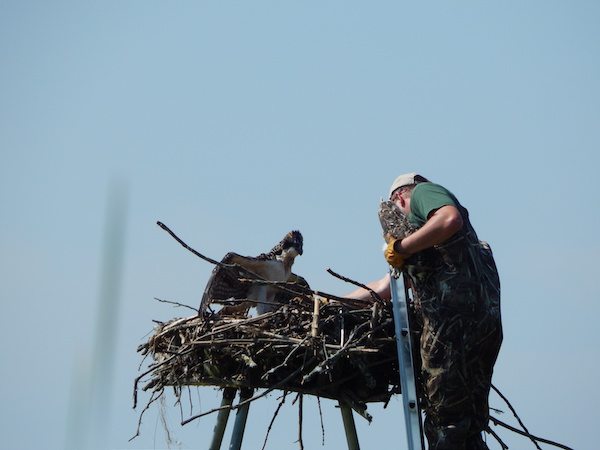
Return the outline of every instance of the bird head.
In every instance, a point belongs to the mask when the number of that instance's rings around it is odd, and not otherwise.
[[[286,235],[283,240],[283,249],[284,251],[293,247],[299,255],[303,255],[303,237],[301,233],[297,230],[293,230]]]
[[[302,255],[303,251],[303,238],[300,232],[295,230],[286,234],[283,239],[272,248],[268,253],[260,255],[259,258],[270,259],[279,259],[292,257],[292,261],[297,255]]]
[[[271,250],[269,254],[273,257],[279,258],[285,255],[290,255],[293,251],[293,257],[298,255],[302,255],[303,251],[303,238],[300,232],[296,230],[288,232],[281,241]]]

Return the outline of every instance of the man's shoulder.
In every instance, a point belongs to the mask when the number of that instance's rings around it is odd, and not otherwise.
[[[425,222],[429,216],[431,212],[447,205],[458,206],[459,204],[456,198],[452,193],[442,186],[431,182],[424,182],[416,185],[411,195],[411,211],[412,215],[409,219],[413,218],[413,222],[418,222],[421,224]]]
[[[443,196],[447,196],[454,199],[454,195],[447,189],[441,185],[435,183],[429,182],[423,182],[418,184],[417,184],[413,190],[412,196],[418,196],[429,196],[433,195],[437,196],[441,195]]]
[[[436,191],[441,190],[447,192],[449,192],[446,188],[439,184],[431,182],[427,181],[429,182],[422,182],[415,185],[414,191],[428,191],[432,190]]]

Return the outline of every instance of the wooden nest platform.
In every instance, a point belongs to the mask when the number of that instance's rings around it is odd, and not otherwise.
[[[138,352],[152,360],[145,371],[135,380],[134,405],[137,401],[138,388],[152,392],[152,397],[146,408],[163,393],[165,388],[173,387],[177,396],[185,386],[209,386],[258,389],[267,389],[258,398],[273,390],[291,391],[342,401],[370,421],[365,407],[368,402],[388,402],[392,394],[400,393],[396,346],[391,308],[380,302],[360,307],[315,297],[313,302],[303,296],[295,298],[275,311],[251,318],[221,317],[217,314],[182,318],[159,324],[150,338],[138,348]],[[186,423],[210,412],[209,411],[182,421]]]

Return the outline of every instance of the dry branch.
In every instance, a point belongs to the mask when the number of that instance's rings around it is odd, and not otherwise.
[[[515,417],[525,433],[526,433],[530,436],[528,436],[535,446],[537,450],[543,450],[539,446],[536,440],[529,435],[529,431],[522,421],[521,419],[512,405],[506,397],[497,387],[492,384],[491,387],[501,398],[507,405]]]
[[[507,429],[515,433],[533,440],[560,448],[566,450],[573,450],[572,448],[560,443],[551,440],[536,436],[518,429],[494,417],[490,416],[490,421],[497,425]]]
[[[327,268],[327,272],[333,276],[341,280],[362,288],[368,291],[372,298],[374,302],[378,302],[383,304],[387,303],[373,290],[366,285],[334,272],[331,268]]]
[[[281,408],[285,402],[287,395],[287,391],[284,391],[284,392],[278,405],[276,409],[269,425],[266,434],[265,439],[262,446],[261,450],[264,450],[266,446],[270,432],[277,416]]]

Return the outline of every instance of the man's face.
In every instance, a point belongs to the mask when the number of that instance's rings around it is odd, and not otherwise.
[[[408,215],[410,211],[408,191],[404,188],[398,188],[392,195],[391,199],[394,204],[396,204],[405,215]]]

